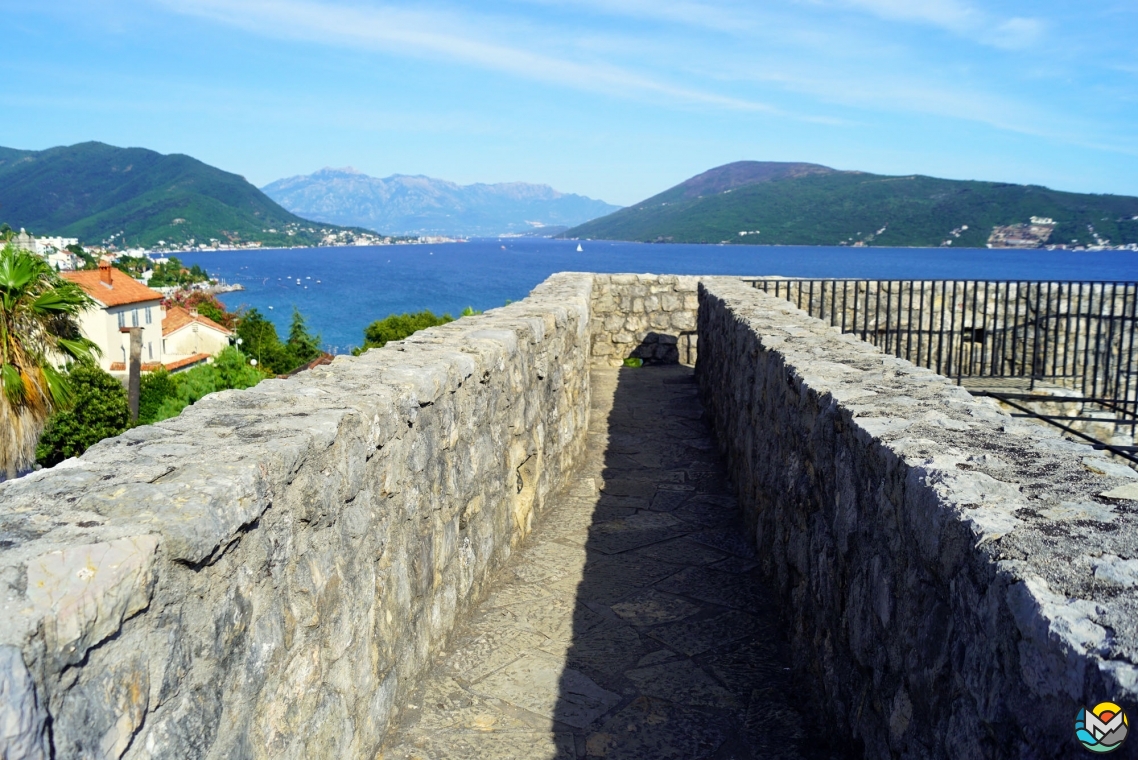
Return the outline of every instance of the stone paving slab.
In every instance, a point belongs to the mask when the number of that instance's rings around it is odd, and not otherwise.
[[[466,758],[546,760],[603,758],[607,760],[829,758],[799,710],[776,603],[756,576],[755,552],[743,533],[737,507],[697,397],[691,368],[671,366],[593,371],[590,448],[574,478],[556,498],[529,540],[515,553],[481,608],[458,632],[426,683],[401,711],[382,756],[385,760]]]

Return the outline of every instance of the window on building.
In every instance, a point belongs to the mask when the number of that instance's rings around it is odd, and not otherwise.
[[[139,327],[139,320],[138,309],[133,309],[131,312],[131,317],[132,327]]]
[[[154,356],[153,347],[153,343],[148,341],[148,354],[149,360],[153,360]]]
[[[145,314],[145,322],[147,325],[152,324],[152,307],[146,307]]]
[[[120,311],[117,315],[117,323],[119,328],[125,327],[125,312]]]

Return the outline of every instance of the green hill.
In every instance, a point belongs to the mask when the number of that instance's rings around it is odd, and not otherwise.
[[[265,245],[309,245],[318,243],[327,231],[338,231],[344,228],[307,221],[285,210],[240,176],[225,172],[185,155],[166,155],[140,148],[119,148],[95,142],[31,152],[0,147],[0,222],[38,234],[77,237],[88,245],[112,240],[117,246],[156,246],[161,241],[177,246],[208,243],[212,238],[224,243],[260,242]]]
[[[995,226],[1027,224],[1032,216],[1052,218],[1057,224],[1048,242],[1072,245],[1095,245],[1100,239],[1112,245],[1138,244],[1138,197],[1074,194],[1039,187],[976,181],[959,181],[920,176],[895,177],[835,170],[818,165],[739,162],[714,169],[642,202],[567,231],[562,237],[658,242],[812,245],[940,246],[950,239],[953,246],[984,247]]]

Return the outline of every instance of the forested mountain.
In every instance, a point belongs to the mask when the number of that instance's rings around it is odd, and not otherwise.
[[[1138,197],[1066,193],[1042,187],[990,182],[948,180],[922,176],[883,176],[854,171],[839,171],[818,165],[762,162],[741,162],[715,168],[642,202],[566,231],[562,237],[658,242],[827,245],[928,246],[952,245],[984,247],[996,226],[1027,225],[1033,216],[1055,220],[1049,243],[1072,245],[1123,245],[1138,243]]]
[[[331,225],[313,223],[286,211],[241,176],[217,169],[186,155],[166,155],[140,148],[117,148],[96,141],[41,151],[30,151],[0,148],[0,220],[15,228],[23,227],[37,235],[59,235],[77,237],[86,244],[113,242],[119,246],[154,246],[160,241],[177,244],[207,243],[213,238],[223,243],[261,242],[267,245],[312,244],[321,241]]]

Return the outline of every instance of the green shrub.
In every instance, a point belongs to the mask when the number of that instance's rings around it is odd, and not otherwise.
[[[201,365],[180,373],[170,374],[162,370],[152,373],[143,379],[140,395],[140,423],[148,424],[177,416],[184,408],[217,391],[252,387],[266,377],[266,373],[250,365],[248,358],[234,347],[230,347],[218,354],[213,363]]]
[[[71,408],[52,415],[35,451],[37,463],[49,468],[68,458],[78,456],[100,440],[120,434],[130,426],[129,408],[126,390],[120,382],[91,362],[72,365],[68,373],[68,378],[74,394],[74,402]]]
[[[139,420],[143,425],[158,421],[157,412],[165,400],[176,395],[176,385],[173,377],[164,367],[158,370],[141,376],[140,387]]]
[[[416,313],[393,314],[381,320],[377,320],[366,327],[364,331],[365,342],[363,347],[355,353],[361,353],[371,348],[381,348],[389,342],[401,340],[420,330],[452,322],[454,318],[447,314],[437,316],[427,309]]]

